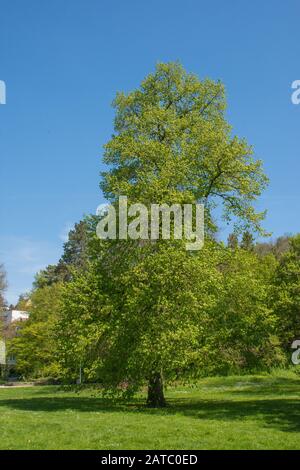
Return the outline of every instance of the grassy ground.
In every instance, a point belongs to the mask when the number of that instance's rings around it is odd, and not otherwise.
[[[204,379],[194,387],[182,387],[167,390],[169,406],[164,410],[147,409],[139,396],[133,403],[109,405],[91,391],[76,392],[65,392],[54,386],[0,389],[0,449],[214,449],[300,449],[300,377],[292,372],[278,372],[267,376],[250,376]]]

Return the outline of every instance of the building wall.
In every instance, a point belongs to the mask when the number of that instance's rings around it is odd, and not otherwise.
[[[0,312],[0,319],[1,317],[4,321],[6,325],[7,325],[15,321],[26,321],[29,317],[29,316],[28,312],[24,311],[16,310],[8,310]]]

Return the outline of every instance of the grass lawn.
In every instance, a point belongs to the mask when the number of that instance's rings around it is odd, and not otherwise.
[[[280,371],[271,375],[212,378],[201,380],[195,387],[182,387],[166,390],[169,406],[164,410],[147,409],[140,396],[128,404],[109,404],[96,395],[94,391],[66,392],[55,386],[0,389],[0,449],[189,449],[300,449],[300,378],[296,373]]]

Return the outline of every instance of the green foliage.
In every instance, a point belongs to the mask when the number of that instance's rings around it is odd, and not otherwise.
[[[30,318],[25,322],[19,322],[17,326],[17,334],[8,342],[8,353],[16,356],[17,364],[16,371],[25,377],[46,376],[56,376],[60,374],[58,364],[55,359],[56,343],[55,334],[55,326],[58,319],[60,308],[61,284],[54,284],[35,290],[31,295]]]
[[[278,333],[282,343],[287,350],[290,350],[292,341],[300,338],[300,256],[300,235],[290,238],[290,250],[283,255],[280,260],[276,272],[274,282],[273,296],[272,300],[278,319]]]
[[[74,229],[70,230],[67,241],[64,245],[64,251],[62,256],[60,262],[78,269],[84,269],[86,265],[88,256],[87,256],[89,236],[88,232],[89,228],[88,220],[81,220],[80,222],[75,224]]]
[[[160,371],[168,383],[179,378],[190,380],[205,374],[222,373],[258,367],[270,367],[283,361],[275,334],[276,319],[267,304],[275,262],[272,258],[258,259],[256,255],[242,250],[232,251],[212,242],[207,242],[203,250],[193,255],[180,248],[179,244],[162,243],[154,247],[147,244],[139,249],[139,256],[134,259],[135,250],[126,249],[122,252],[111,249],[103,252],[97,263],[90,263],[88,271],[80,274],[65,286],[62,317],[58,327],[62,368],[69,377],[75,378],[78,374],[79,365],[83,365],[86,380],[99,381],[111,391],[131,393],[145,383],[155,369]]]
[[[120,195],[127,195],[129,202],[158,203],[189,203],[197,201],[205,204],[207,229],[216,231],[216,225],[212,216],[213,209],[221,202],[223,210],[223,216],[226,221],[233,219],[241,227],[262,231],[260,223],[265,213],[255,213],[253,202],[265,187],[268,180],[262,170],[261,161],[253,159],[252,149],[244,140],[232,135],[232,131],[224,116],[226,105],[223,85],[207,79],[200,81],[195,75],[186,73],[182,66],[176,63],[157,64],[156,70],[143,81],[140,88],[128,94],[119,93],[113,103],[116,110],[115,127],[116,133],[105,147],[105,163],[112,165],[112,169],[104,173],[101,186],[107,198],[113,201]]]
[[[60,262],[56,265],[49,265],[44,269],[40,271],[36,274],[35,279],[33,285],[34,289],[41,289],[45,287],[48,287],[56,283],[66,281],[69,277],[69,270],[67,266]]]
[[[70,231],[68,240],[64,245],[64,252],[57,265],[50,265],[36,275],[33,291],[20,297],[16,307],[20,309],[28,310],[31,318],[25,323],[19,323],[17,327],[18,333],[10,335],[11,339],[8,344],[8,349],[10,353],[15,355],[17,360],[17,371],[25,377],[36,377],[47,376],[58,377],[63,375],[57,359],[57,349],[58,345],[57,334],[57,324],[59,320],[61,309],[61,296],[64,289],[64,284],[68,283],[73,277],[73,273],[84,271],[87,261],[87,248],[90,231],[95,229],[95,222],[94,217],[89,217],[75,225],[74,229]]]
[[[208,333],[209,343],[207,350],[207,358],[211,358],[212,370],[216,372],[236,372],[242,369],[251,370],[258,368],[269,368],[277,364],[283,364],[285,358],[281,352],[276,334],[276,318],[270,305],[269,300],[276,263],[274,257],[267,257],[262,260],[252,253],[240,248],[227,254],[221,266],[222,276],[222,293],[218,300],[218,308],[214,316],[214,325]]]
[[[242,238],[240,246],[245,250],[250,251],[254,250],[254,238],[252,234],[248,231],[245,231],[242,236]]]
[[[45,269],[40,271],[35,277],[34,286],[35,289],[42,288],[60,282],[66,282],[70,280],[72,276],[72,270],[77,269],[84,269],[88,259],[88,249],[89,231],[94,217],[89,217],[75,224],[74,229],[70,230],[67,242],[64,243],[63,255],[56,265],[48,265]]]
[[[289,241],[291,237],[286,235],[284,236],[279,237],[273,242],[274,241],[263,242],[257,243],[254,248],[255,252],[261,256],[270,255],[270,254],[274,255],[279,261],[281,259],[282,255],[289,251],[290,245],[289,246]]]
[[[21,310],[25,311],[29,308],[30,308],[31,301],[30,300],[30,293],[24,293],[19,295],[18,301],[15,307],[17,310]]]
[[[239,245],[239,241],[237,235],[235,233],[231,233],[228,237],[227,242],[227,246],[232,249],[237,249]]]

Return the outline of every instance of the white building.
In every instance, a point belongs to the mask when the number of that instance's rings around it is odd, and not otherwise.
[[[8,325],[14,322],[19,321],[23,321],[28,320],[29,316],[28,312],[19,310],[7,310],[0,312],[0,321],[1,319],[4,321],[5,325]]]
[[[5,310],[0,312],[0,322],[3,321],[5,327],[7,327],[15,322],[26,321],[29,317],[29,313],[25,311],[16,310],[12,309],[13,310]],[[7,365],[11,366],[15,365],[16,361],[13,356],[7,357],[6,353],[6,349],[5,340],[0,338],[0,365]],[[16,330],[17,332],[17,327]]]

